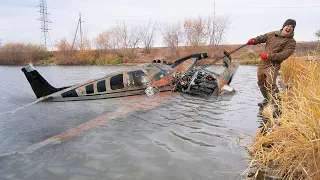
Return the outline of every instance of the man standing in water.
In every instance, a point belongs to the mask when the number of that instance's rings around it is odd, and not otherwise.
[[[269,95],[274,97],[275,94],[279,92],[278,88],[276,84],[276,79],[279,74],[280,67],[282,62],[288,58],[295,50],[296,46],[296,42],[294,38],[293,39],[294,34],[294,30],[296,26],[296,21],[292,19],[287,19],[284,23],[280,31],[273,31],[256,37],[249,40],[247,44],[250,45],[255,45],[265,43],[265,52],[258,53],[262,60],[259,64],[257,73],[258,81],[258,85],[262,94],[264,98],[262,102],[258,104],[261,108],[267,105],[270,98]]]

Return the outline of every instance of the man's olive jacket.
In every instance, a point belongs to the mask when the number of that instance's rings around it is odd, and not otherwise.
[[[254,39],[254,45],[262,43],[266,43],[265,48],[265,52],[268,53],[268,59],[261,63],[269,63],[271,62],[275,64],[280,64],[291,55],[294,51],[296,46],[296,42],[294,38],[293,39],[294,34],[295,33],[293,33],[288,36],[283,36],[281,35],[281,31],[274,31],[258,36]]]

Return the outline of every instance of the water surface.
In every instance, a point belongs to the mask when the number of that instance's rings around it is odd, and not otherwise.
[[[237,94],[225,94],[217,98],[213,97],[203,98],[177,93],[158,93],[154,97],[140,96],[122,98],[69,102],[41,102],[25,107],[36,100],[31,88],[19,67],[0,66],[1,85],[0,90],[2,94],[0,98],[0,159],[0,179],[53,179],[87,180],[120,179],[153,179],[157,180],[170,179],[244,179],[240,175],[247,167],[246,159],[247,153],[237,142],[243,143],[258,130],[258,109],[257,104],[262,98],[258,90],[256,82],[256,66],[240,66],[231,85],[237,90]],[[54,86],[63,86],[78,83],[129,67],[119,66],[87,66],[75,67],[48,66],[35,68]],[[91,122],[91,127],[61,141],[52,140],[51,137]],[[52,142],[42,146],[41,142]]]

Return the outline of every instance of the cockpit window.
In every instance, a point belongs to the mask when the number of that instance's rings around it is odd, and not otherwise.
[[[134,87],[147,86],[147,84],[149,80],[145,73],[141,70],[136,70],[138,71],[130,71],[126,74],[128,75],[127,82],[127,86],[130,87]]]
[[[146,69],[151,76],[153,76],[154,79],[158,81],[159,80],[169,74],[172,70],[170,68],[163,66],[162,66],[158,64],[150,64],[146,66]]]

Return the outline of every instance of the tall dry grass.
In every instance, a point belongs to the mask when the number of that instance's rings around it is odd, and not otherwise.
[[[282,102],[278,102],[282,113],[281,117],[274,117],[270,111],[265,110],[263,113],[268,119],[268,123],[265,124],[267,130],[263,133],[259,132],[255,138],[251,151],[252,159],[251,163],[255,165],[258,170],[256,176],[261,172],[266,172],[270,176],[275,176],[281,179],[320,179],[320,81],[320,63],[315,61],[306,61],[292,58],[285,61],[282,66],[282,84],[285,86],[281,95]]]

